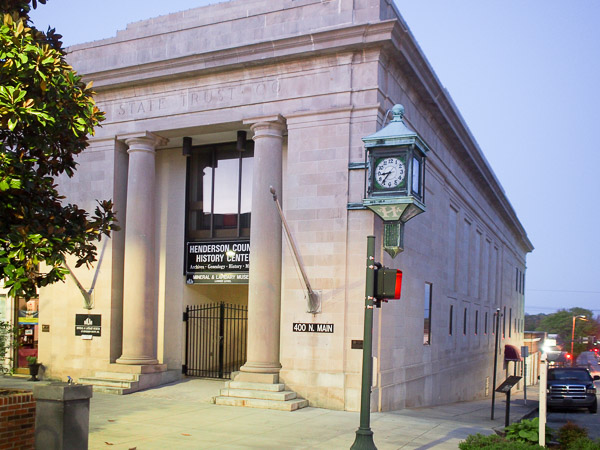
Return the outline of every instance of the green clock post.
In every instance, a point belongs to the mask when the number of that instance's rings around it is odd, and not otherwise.
[[[425,188],[424,184],[426,155],[429,149],[419,135],[409,129],[403,121],[404,109],[403,105],[395,105],[391,110],[393,117],[390,123],[374,134],[363,138],[366,150],[367,180],[363,205],[377,214],[384,221],[383,248],[393,259],[404,250],[404,225],[408,220],[425,211]],[[356,437],[351,449],[376,449],[370,424],[370,399],[373,373],[372,360],[372,344],[373,310],[375,303],[375,285],[376,267],[382,266],[374,261],[375,249],[375,236],[367,236],[367,249],[364,330],[362,372],[360,420],[360,425],[356,432]]]

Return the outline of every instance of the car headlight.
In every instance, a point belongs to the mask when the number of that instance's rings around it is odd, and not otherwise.
[[[586,388],[586,393],[589,394],[596,394],[596,390],[594,386],[595,385],[588,385]]]

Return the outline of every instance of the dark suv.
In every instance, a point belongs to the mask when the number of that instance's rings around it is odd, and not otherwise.
[[[575,367],[548,368],[547,401],[547,405],[548,409],[555,408],[588,408],[591,413],[597,413],[597,406],[596,389],[594,385],[594,380],[600,380],[600,376],[595,376],[592,378],[588,369]]]

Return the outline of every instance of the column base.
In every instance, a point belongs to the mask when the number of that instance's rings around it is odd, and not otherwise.
[[[235,377],[236,381],[266,383],[278,383],[281,366],[280,364],[275,365],[272,363],[264,363],[248,362],[240,368],[240,372]]]
[[[154,365],[158,364],[158,360],[156,359],[140,357],[132,357],[122,356],[116,360],[116,364],[133,365]]]
[[[279,374],[254,373],[250,372],[244,372],[240,371],[232,380],[239,382],[256,383],[275,384],[279,383]]]

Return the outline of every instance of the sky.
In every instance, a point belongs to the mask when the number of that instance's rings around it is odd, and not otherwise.
[[[529,314],[551,313],[562,308],[583,307],[600,316],[600,149],[598,145],[600,121],[600,0],[463,0],[456,2],[445,0],[395,0],[398,8],[441,82],[449,92],[500,182],[535,248],[527,258],[525,310]],[[44,30],[50,25],[63,35],[63,42],[68,45],[111,37],[132,22],[208,4],[221,2],[213,0],[77,0],[75,8],[73,0],[49,0],[31,14],[35,26]]]

